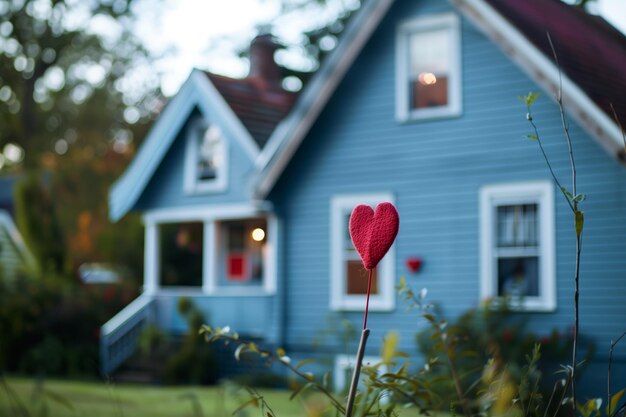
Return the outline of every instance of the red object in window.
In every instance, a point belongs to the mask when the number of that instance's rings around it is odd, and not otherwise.
[[[245,254],[241,253],[232,253],[228,255],[227,262],[227,279],[235,281],[242,281],[246,279],[246,259]]]

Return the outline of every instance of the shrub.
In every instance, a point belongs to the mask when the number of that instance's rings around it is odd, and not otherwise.
[[[199,336],[198,331],[205,319],[199,309],[188,298],[180,298],[178,306],[179,313],[184,316],[188,324],[188,332],[184,337],[181,345],[169,358],[165,368],[165,382],[173,384],[187,383],[190,384],[213,384],[217,382],[218,376],[218,370],[214,352],[211,347],[204,343],[203,339]]]
[[[0,364],[0,370],[32,374],[62,376],[98,376],[99,327],[135,297],[138,291],[133,285],[122,284],[99,286],[79,286],[68,284],[65,278],[40,278],[24,275],[11,282],[0,280]]]
[[[572,347],[572,334],[563,334],[554,329],[549,335],[537,335],[527,329],[527,318],[518,314],[505,307],[494,308],[488,304],[480,307],[469,310],[447,325],[447,335],[451,340],[455,366],[468,397],[478,399],[485,388],[483,382],[489,379],[487,374],[499,374],[506,370],[508,380],[517,387],[521,384],[528,371],[528,357],[538,345],[539,355],[534,377],[541,377],[541,385],[538,389],[548,395],[556,379],[552,376],[559,364],[568,360]],[[420,354],[435,364],[429,372],[421,376],[440,400],[441,405],[446,407],[457,400],[457,394],[447,366],[444,352],[436,346],[441,341],[435,336],[435,329],[431,327],[418,333],[416,338]],[[593,350],[589,348],[588,355],[592,354]]]

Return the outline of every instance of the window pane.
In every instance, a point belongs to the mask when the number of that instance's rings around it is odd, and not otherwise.
[[[347,212],[345,215],[345,226],[344,228],[345,232],[343,240],[343,247],[345,250],[352,251],[356,251],[356,250],[352,242],[349,227],[349,222],[351,214],[351,212]]]
[[[410,104],[412,109],[444,106],[448,104],[448,88],[450,69],[450,38],[448,29],[440,29],[427,32],[421,32],[411,35],[409,42],[410,70]]]
[[[203,223],[188,223],[166,224],[160,226],[160,282],[161,286],[202,286],[202,278],[203,228]]]
[[[215,126],[210,126],[200,139],[197,166],[197,180],[202,181],[217,179],[218,169],[221,163],[223,163],[223,147],[220,130]]]
[[[537,231],[538,227],[537,216],[537,204],[520,205],[498,206],[497,211],[496,225],[497,231],[497,243],[498,247],[533,247],[538,246],[538,242]]]
[[[539,263],[537,257],[521,257],[517,258],[500,258],[497,263],[498,271],[498,296],[522,297],[527,296],[539,296],[539,288],[538,269]]]
[[[346,293],[349,295],[363,295],[367,294],[367,290],[368,276],[369,272],[364,268],[361,260],[350,260],[346,262],[346,276],[347,280],[346,284]],[[371,287],[371,295],[378,294],[377,274],[376,270],[374,270]]]
[[[220,266],[220,284],[229,285],[257,285],[261,283],[263,278],[264,258],[267,236],[267,223],[265,219],[242,219],[244,220],[225,221],[220,223],[222,237],[221,241],[219,262]]]

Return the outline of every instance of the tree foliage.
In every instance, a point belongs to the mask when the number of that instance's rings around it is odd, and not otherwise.
[[[25,179],[16,191],[16,214],[23,231],[44,272],[70,273],[82,262],[97,261],[130,263],[135,276],[141,269],[141,230],[137,219],[129,219],[121,225],[109,225],[107,208],[109,187],[122,172],[133,155],[135,138],[143,138],[153,109],[159,106],[158,76],[149,67],[150,56],[133,33],[134,18],[130,0],[0,0],[0,169],[16,171]]]
[[[133,78],[133,69],[147,60],[147,55],[136,38],[131,34],[132,14],[129,8],[131,0],[1,0],[0,5],[0,134],[0,145],[15,143],[27,150],[25,162],[27,166],[38,166],[45,151],[55,150],[57,154],[65,154],[71,146],[103,146],[117,142],[118,149],[131,140],[131,125],[148,114],[142,98],[156,86],[156,77]],[[129,89],[131,81],[136,84]]]

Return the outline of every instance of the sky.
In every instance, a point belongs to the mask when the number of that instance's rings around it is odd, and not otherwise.
[[[321,22],[333,21],[344,5],[355,8],[360,4],[359,0],[327,0],[329,6],[322,12],[318,9],[303,9],[285,16],[281,12],[279,0],[164,0],[162,8],[156,9],[152,0],[140,1],[135,11],[141,17],[137,26],[137,32],[151,51],[157,55],[166,54],[162,59],[157,59],[155,65],[157,70],[163,74],[162,89],[167,96],[175,93],[194,67],[206,69],[216,73],[237,77],[245,76],[248,69],[247,61],[238,57],[237,52],[248,47],[259,26],[272,22],[274,34],[278,35],[281,40],[289,44],[297,44],[302,31],[313,28]],[[304,70],[310,70],[314,64],[306,59],[304,52],[292,49],[290,52],[276,58]]]
[[[247,71],[247,62],[238,57],[237,51],[247,47],[248,42],[254,35],[258,26],[272,21],[277,35],[282,39],[295,44],[302,31],[312,27],[319,22],[332,20],[339,11],[342,3],[355,8],[358,4],[358,0],[330,0],[329,9],[324,13],[315,12],[315,19],[311,19],[312,12],[294,13],[286,17],[280,17],[279,0],[164,0],[160,8],[155,8],[153,2],[146,0],[138,2],[135,10],[140,17],[137,29],[139,35],[152,53],[164,56],[155,62],[155,69],[162,74],[162,89],[166,96],[174,95],[193,68],[207,69],[213,72],[238,77],[244,76]],[[626,0],[598,0],[593,6],[593,11],[601,15],[615,26],[626,33]],[[313,64],[307,61],[302,53],[292,50],[289,54],[276,57],[304,69]]]

